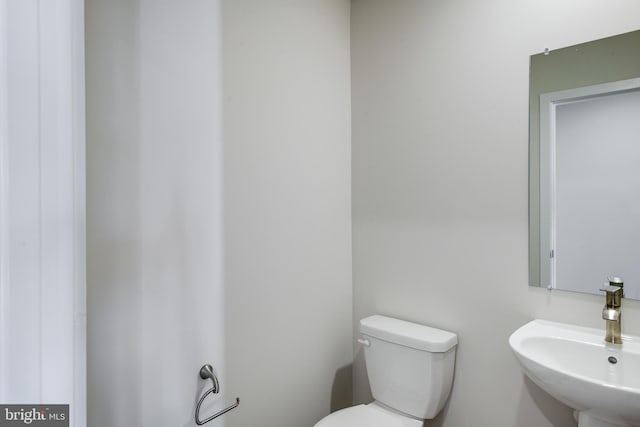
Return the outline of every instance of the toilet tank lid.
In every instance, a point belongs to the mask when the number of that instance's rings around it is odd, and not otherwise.
[[[435,328],[406,321],[379,315],[374,315],[360,320],[360,332],[365,335],[381,339],[382,340],[429,352],[441,353],[446,352],[457,344],[457,335],[454,333]]]

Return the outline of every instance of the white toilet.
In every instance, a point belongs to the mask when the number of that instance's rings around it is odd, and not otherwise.
[[[360,330],[362,337],[358,341],[363,344],[368,375],[374,402],[367,405],[358,405],[332,413],[315,424],[315,427],[422,427],[424,419],[432,419],[440,412],[448,397],[452,386],[457,338],[456,334],[442,330],[375,314],[360,321]]]

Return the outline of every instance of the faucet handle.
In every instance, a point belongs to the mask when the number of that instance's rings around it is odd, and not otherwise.
[[[622,278],[616,276],[614,277],[610,277],[608,278],[609,286],[613,286],[621,288],[621,297],[624,297],[624,283]]]
[[[623,279],[619,277],[615,276],[613,277],[608,277],[608,281],[610,285],[623,287]]]

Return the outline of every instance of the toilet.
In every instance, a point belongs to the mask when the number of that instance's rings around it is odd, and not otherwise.
[[[374,401],[366,405],[359,405],[337,411],[320,420],[314,427],[423,427],[423,420],[433,418],[440,412],[448,397],[452,386],[457,340],[456,334],[447,331],[375,314],[360,321],[360,332],[362,336],[358,340],[363,346],[368,376]]]

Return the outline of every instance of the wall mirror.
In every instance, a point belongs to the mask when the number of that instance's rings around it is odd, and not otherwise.
[[[530,57],[529,186],[529,285],[555,289],[600,294],[599,289],[608,277],[617,276],[624,278],[626,298],[640,299],[640,30],[534,55]]]

